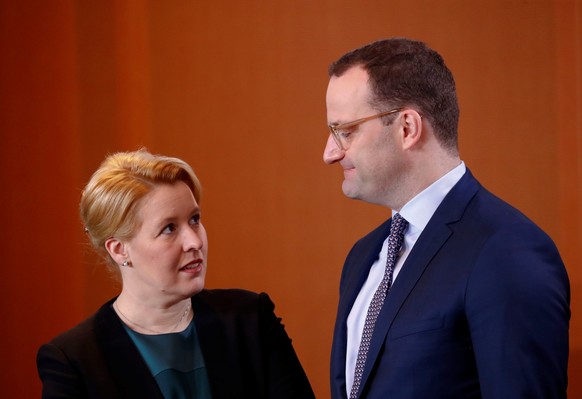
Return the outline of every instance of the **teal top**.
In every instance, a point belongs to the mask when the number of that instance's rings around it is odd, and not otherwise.
[[[183,332],[154,335],[148,335],[135,332],[124,324],[124,327],[135,344],[157,383],[165,399],[190,399],[195,398],[210,399],[211,395],[207,373],[194,322],[193,320]]]

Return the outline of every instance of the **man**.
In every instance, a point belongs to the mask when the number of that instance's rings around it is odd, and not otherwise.
[[[420,398],[424,399],[493,398],[505,399],[566,398],[569,318],[569,282],[563,263],[555,246],[549,237],[521,213],[493,195],[479,184],[459,157],[457,141],[458,109],[454,79],[441,56],[423,43],[406,39],[390,39],[372,43],[348,53],[329,66],[330,79],[326,97],[328,121],[331,133],[324,152],[324,161],[329,164],[338,163],[344,172],[343,191],[346,196],[390,208],[393,216],[354,245],[345,262],[340,283],[340,296],[331,357],[331,380],[332,398]]]

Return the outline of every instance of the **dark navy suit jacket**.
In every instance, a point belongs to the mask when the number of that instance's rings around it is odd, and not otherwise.
[[[405,262],[389,293],[376,325],[361,385],[361,398],[374,399],[450,399],[481,398],[494,399],[566,398],[570,302],[568,277],[556,247],[549,237],[522,214],[484,189],[468,171],[447,195],[422,233]],[[352,306],[389,231],[390,219],[355,244],[345,261],[340,284],[340,297],[331,356],[331,381],[332,399],[345,398],[346,320]]]
[[[266,294],[256,294],[241,290],[205,290],[192,298],[196,327],[205,361],[213,398],[315,398],[312,390],[283,326],[273,312],[274,305]],[[162,394],[148,368],[111,306],[114,299],[107,303],[90,318],[41,347],[37,357],[37,363],[43,386],[43,398],[163,399]]]

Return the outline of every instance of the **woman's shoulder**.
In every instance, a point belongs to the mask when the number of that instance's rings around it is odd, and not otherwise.
[[[113,299],[104,304],[93,314],[75,326],[61,333],[52,339],[49,343],[60,347],[74,345],[86,345],[89,340],[93,339],[97,331],[101,330],[110,326],[112,320],[116,320],[110,316],[113,316],[114,314],[110,304],[115,300]]]
[[[203,307],[209,307],[221,311],[236,311],[253,310],[259,308],[272,306],[272,302],[267,293],[259,293],[243,289],[205,289],[192,298],[194,306]]]

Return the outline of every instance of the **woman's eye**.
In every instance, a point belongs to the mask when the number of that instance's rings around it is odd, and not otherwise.
[[[196,225],[200,224],[200,216],[201,215],[197,214],[191,217],[190,222],[192,225]]]
[[[173,224],[169,224],[163,229],[161,233],[164,234],[169,234],[175,231],[176,229],[175,225]]]

